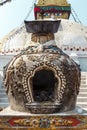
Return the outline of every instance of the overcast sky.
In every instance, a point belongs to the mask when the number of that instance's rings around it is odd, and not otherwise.
[[[10,32],[13,29],[23,23],[24,20],[32,6],[32,3],[36,0],[11,0],[13,1],[2,6],[0,6],[0,39],[4,37],[3,36]],[[87,10],[87,0],[68,0],[72,5],[72,6],[79,18],[83,25],[87,26],[87,12],[86,14]],[[27,19],[32,20],[34,18],[33,14],[33,10]]]

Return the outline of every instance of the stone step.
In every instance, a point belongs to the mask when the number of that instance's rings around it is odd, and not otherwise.
[[[80,89],[79,94],[79,95],[82,94],[87,94],[87,90],[83,89]]]
[[[84,108],[82,109],[87,108],[87,103],[85,102],[77,102],[77,104],[76,105],[81,107]]]
[[[80,87],[79,92],[79,93],[82,92],[87,92],[87,87]],[[86,91],[83,91],[84,90]]]
[[[80,83],[80,86],[82,86],[86,85],[87,87],[87,83],[86,82],[84,83]]]
[[[86,82],[86,80],[81,80],[80,84],[83,85],[87,85]]]
[[[86,80],[86,76],[82,76],[81,79],[82,80]]]
[[[83,94],[80,93],[77,98],[82,97],[87,97],[87,93],[81,93]]]
[[[86,75],[82,75],[81,78],[81,80],[87,79],[87,76]]]
[[[87,86],[86,82],[84,83],[80,83],[80,86]]]
[[[81,76],[81,80],[87,79],[86,78],[86,76]]]
[[[87,88],[87,85],[80,85],[80,88]]]
[[[87,88],[80,88],[80,92],[87,92]]]
[[[86,92],[87,90],[86,88],[86,90],[84,89],[80,89],[80,92]]]
[[[84,78],[86,78],[86,75],[82,75],[81,73],[81,79]]]
[[[84,107],[83,109],[87,111],[87,108]]]
[[[8,102],[8,98],[0,98],[0,103],[4,103],[2,102],[7,103]]]
[[[0,107],[3,108],[5,108],[9,106],[9,103],[0,103]]]
[[[82,76],[84,77],[81,77],[81,80],[86,80],[86,76]]]
[[[7,97],[7,95],[4,91],[3,93],[0,93],[0,98],[3,97]]]
[[[81,82],[85,82],[87,80],[85,79],[81,79]]]
[[[82,85],[83,84],[86,84],[86,80],[81,80]]]
[[[86,93],[87,91],[87,87],[80,87],[79,93],[84,91],[81,90],[85,90]]]
[[[81,91],[85,89],[80,89],[79,94],[77,95],[83,94],[87,94],[87,93],[86,89],[85,91]]]
[[[78,104],[79,102],[83,102],[87,103],[87,96],[85,97],[78,97],[77,100]]]
[[[1,93],[0,91],[0,98],[7,98],[7,94],[4,92]]]
[[[85,110],[86,112],[87,110],[87,106],[86,108],[81,106],[76,105],[78,106],[76,107],[79,107]]]
[[[6,94],[6,89],[0,89],[0,93],[1,93],[5,92]]]

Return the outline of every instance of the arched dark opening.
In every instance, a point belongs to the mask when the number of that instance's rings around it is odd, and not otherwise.
[[[36,72],[32,80],[33,82],[33,93],[34,101],[39,102],[47,102],[48,101],[53,102],[54,100],[55,93],[54,95],[55,91],[55,78],[54,74],[51,70],[47,70],[43,69],[39,71],[36,71]]]

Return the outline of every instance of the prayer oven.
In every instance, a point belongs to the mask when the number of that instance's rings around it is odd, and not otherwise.
[[[72,110],[75,108],[78,92],[79,94],[80,78],[80,69],[78,65],[67,55],[60,49],[56,46],[54,35],[57,31],[60,23],[61,21],[60,20],[56,21],[33,21],[31,22],[25,21],[26,28],[28,33],[32,33],[30,46],[28,47],[19,54],[13,58],[9,64],[5,67],[4,74],[5,74],[4,81],[8,96],[11,108],[12,109],[17,111],[28,112],[38,114],[45,114],[63,112]]]

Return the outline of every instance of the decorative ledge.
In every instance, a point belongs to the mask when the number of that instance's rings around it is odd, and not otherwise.
[[[49,130],[66,130],[64,129],[73,130],[87,130],[87,116],[78,115],[72,116],[66,116],[50,115],[41,115],[39,116],[36,115],[32,116],[0,116],[0,130],[1,130],[2,127],[4,129],[2,130],[6,130],[10,128],[10,130],[13,130],[15,128],[18,130],[23,129],[30,130],[30,129],[34,130],[38,129]]]
[[[62,20],[51,20],[53,21],[49,20],[38,20],[34,21],[24,21],[25,23],[26,29],[28,33],[47,33],[45,34],[50,33],[56,33],[58,31],[59,25],[61,21]]]

